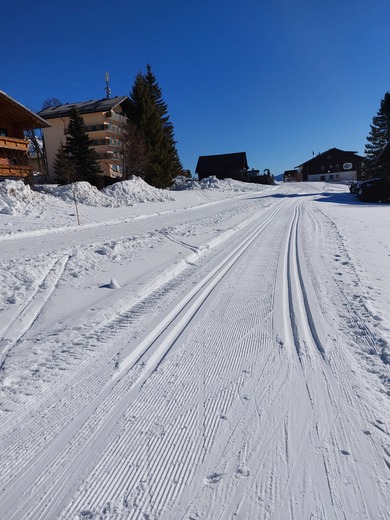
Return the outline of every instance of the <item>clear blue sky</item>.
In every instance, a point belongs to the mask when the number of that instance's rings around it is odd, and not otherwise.
[[[390,90],[390,0],[115,0],[48,1],[0,0],[2,48],[0,89],[34,111],[39,111],[45,98],[56,97],[64,103],[105,98],[105,71],[109,72],[112,95],[128,95],[138,71],[145,72],[149,62],[162,90],[175,131],[179,155],[184,166],[194,174],[198,156],[246,151],[250,168],[267,169],[277,175],[332,147],[358,151],[362,156],[372,120],[385,93]]]

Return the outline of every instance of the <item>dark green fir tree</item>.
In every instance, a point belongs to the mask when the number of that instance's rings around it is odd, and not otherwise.
[[[386,145],[390,140],[390,92],[387,92],[381,101],[377,115],[373,117],[370,127],[370,132],[367,138],[365,149],[366,160],[364,164],[364,171],[365,175],[370,176],[376,175],[377,165],[377,160]]]
[[[131,105],[130,118],[136,125],[142,133],[147,147],[149,162],[146,169],[144,178],[147,183],[156,187],[163,188],[168,187],[176,176],[181,174],[183,169],[177,152],[173,126],[169,119],[167,104],[163,100],[162,92],[151,69],[150,65],[147,65],[147,74],[137,74],[130,96]]]
[[[72,162],[70,157],[65,148],[64,144],[61,142],[58,148],[54,162],[53,166],[54,174],[54,179],[56,183],[63,184],[68,184],[76,181],[75,170]]]
[[[65,151],[73,167],[75,181],[87,181],[92,184],[96,184],[98,176],[102,173],[101,169],[98,163],[98,157],[93,147],[90,139],[86,131],[84,120],[76,109],[72,109],[70,113],[70,119],[68,125],[66,137]]]

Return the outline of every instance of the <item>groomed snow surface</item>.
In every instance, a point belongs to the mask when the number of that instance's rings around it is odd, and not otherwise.
[[[202,183],[178,179],[174,190],[156,190],[136,177],[99,192],[85,182],[63,187],[37,186],[34,191],[15,180],[0,183],[0,519],[8,520],[116,520],[121,519],[208,520],[390,520],[390,274],[390,205],[359,203],[342,184],[304,183],[263,186],[209,178]]]

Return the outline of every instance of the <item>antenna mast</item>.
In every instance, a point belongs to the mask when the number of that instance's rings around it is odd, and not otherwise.
[[[106,98],[109,99],[111,94],[111,90],[109,86],[109,73],[107,72],[106,71],[105,76],[106,86],[104,90],[107,92]]]

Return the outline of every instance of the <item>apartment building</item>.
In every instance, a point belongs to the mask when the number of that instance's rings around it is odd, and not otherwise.
[[[39,116],[50,123],[50,128],[43,129],[49,176],[53,171],[53,166],[57,151],[61,142],[65,143],[70,111],[75,108],[83,118],[90,139],[99,159],[99,163],[104,176],[115,178],[120,178],[123,173],[123,153],[122,130],[127,118],[126,114],[130,101],[127,96],[116,97],[77,103],[70,103],[48,108],[39,112]]]

